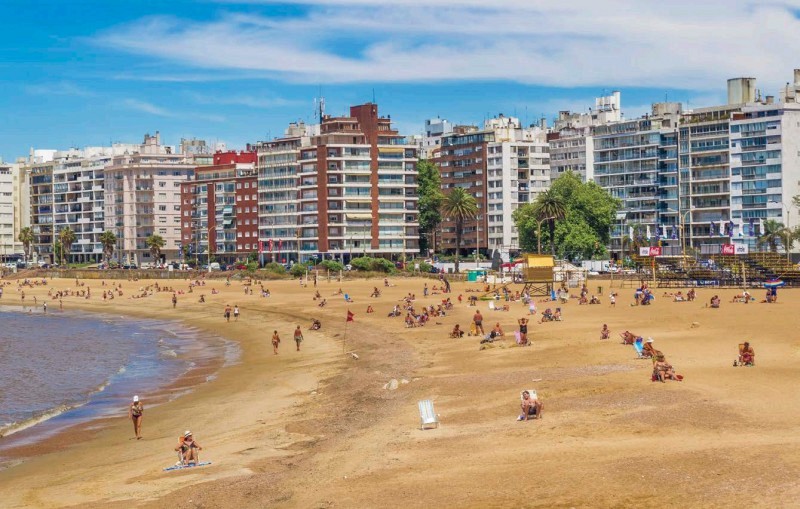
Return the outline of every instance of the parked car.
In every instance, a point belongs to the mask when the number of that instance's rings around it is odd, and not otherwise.
[[[212,271],[219,271],[221,270],[221,266],[220,264],[216,262],[213,262],[209,264],[209,270]]]

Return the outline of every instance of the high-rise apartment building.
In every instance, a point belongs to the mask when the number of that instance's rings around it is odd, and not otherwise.
[[[136,152],[114,157],[105,170],[105,228],[115,232],[118,239],[116,255],[123,263],[153,263],[158,261],[152,259],[146,240],[151,235],[159,235],[166,241],[161,253],[166,260],[176,260],[180,258],[182,245],[181,184],[193,176],[196,165],[195,156],[174,152],[172,147],[161,144],[158,131],[154,136],[145,135],[144,140]]]
[[[733,238],[735,242],[747,244],[750,249],[756,249],[758,236],[762,234],[761,222],[771,219],[793,228],[799,224],[797,214],[793,214],[793,197],[800,194],[800,102],[776,103],[769,97],[763,103],[746,105],[733,115],[730,124],[730,157],[731,175],[730,210],[736,233]],[[789,95],[786,101],[794,101],[796,96]],[[800,74],[797,74],[798,84],[800,88]]]
[[[568,111],[560,111],[553,127],[548,134],[548,140],[550,148],[550,173],[553,179],[568,171],[578,174],[584,182],[594,180],[594,148],[593,133],[596,126],[622,121],[621,102],[621,93],[617,91],[608,96],[595,98],[595,107],[584,113],[576,113]]]
[[[14,206],[13,189],[14,165],[4,163],[0,162],[0,260],[5,261],[9,255],[17,254],[16,251],[17,246],[15,241],[14,228]]]
[[[290,124],[283,138],[278,138],[268,142],[261,142],[256,145],[258,152],[259,232],[262,250],[262,261],[267,262],[287,263],[300,257],[300,231],[298,194],[299,190],[298,176],[300,172],[299,157],[301,148],[310,146],[313,128],[300,122]]]
[[[52,152],[51,159],[28,166],[31,204],[30,215],[34,236],[33,251],[36,259],[42,259],[51,262],[55,261],[55,249],[61,231],[68,228],[75,233],[75,241],[69,248],[69,262],[101,262],[103,254],[100,236],[105,230],[104,203],[104,171],[114,155],[122,154],[132,149],[134,145],[116,144],[110,147],[91,147]]]
[[[258,253],[258,196],[256,172],[256,152],[240,152],[230,151],[213,154],[213,165],[196,167],[193,180],[181,183],[181,211],[182,245],[187,247],[183,251],[188,258],[206,261],[214,259],[219,262],[228,263],[246,259],[250,254]]]
[[[680,104],[662,103],[653,106],[653,115],[638,119],[618,122],[596,127],[594,133],[594,181],[623,203],[621,210],[627,215],[612,231],[611,251],[615,254],[622,252],[622,239],[629,235],[628,228],[635,227],[641,236],[646,236],[648,231],[653,236],[658,235],[661,225],[671,225],[679,211],[668,207],[676,204],[676,196],[670,196],[676,186],[672,179],[677,173],[677,124],[680,113]]]
[[[260,241],[267,247],[272,240],[273,252],[279,259],[289,261],[328,258],[348,260],[355,256],[368,255],[398,258],[417,253],[419,236],[417,182],[417,148],[391,127],[391,119],[379,116],[377,104],[369,103],[351,107],[349,117],[322,116],[319,126],[294,126],[285,138],[259,144]],[[294,216],[297,222],[290,224]]]
[[[539,127],[522,128],[518,119],[501,115],[485,122],[483,129],[456,127],[453,133],[443,137],[439,154],[433,161],[440,168],[443,192],[456,187],[462,187],[475,198],[478,206],[478,214],[474,220],[465,221],[460,249],[470,254],[476,250],[485,254],[497,249],[507,258],[510,251],[519,249],[518,235],[511,216],[520,205],[533,202],[539,194],[549,188],[550,177],[549,166],[549,148],[544,130]],[[454,252],[456,248],[455,224],[446,217],[441,226],[439,238],[434,240],[438,250]]]

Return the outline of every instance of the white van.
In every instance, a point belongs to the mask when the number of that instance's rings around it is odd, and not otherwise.
[[[209,271],[219,271],[222,269],[221,268],[220,264],[216,262],[213,262],[209,264]]]

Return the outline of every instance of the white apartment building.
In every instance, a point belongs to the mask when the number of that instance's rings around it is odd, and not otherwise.
[[[105,170],[105,229],[114,231],[118,239],[116,255],[121,262],[139,264],[147,262],[154,262],[145,241],[151,235],[159,235],[166,241],[161,255],[167,260],[181,259],[181,183],[187,181],[193,174],[197,162],[192,155],[174,153],[173,147],[161,144],[160,135],[157,131],[154,136],[145,135],[143,143],[137,147],[137,151],[114,157]]]
[[[546,138],[546,132],[539,127],[521,128],[518,118],[501,116],[485,121],[484,131],[494,131],[494,140],[487,143],[487,193],[486,210],[488,249],[500,251],[502,259],[508,260],[510,251],[519,249],[519,236],[512,217],[513,212],[523,204],[534,202],[540,193],[548,189],[550,183],[549,148]]]
[[[258,158],[258,191],[259,239],[267,243],[265,262],[275,261],[280,262],[298,259],[300,254],[298,186],[297,181],[299,173],[299,156],[301,147],[310,146],[310,136],[318,126],[306,126],[303,122],[290,124],[285,133],[285,137],[257,144]],[[272,251],[269,250],[269,240],[272,240]]]
[[[0,162],[0,260],[6,260],[9,255],[17,254],[16,250],[17,246],[14,229],[14,196],[13,192],[14,188],[13,181],[14,174],[13,165]]]
[[[22,229],[31,226],[30,188],[28,178],[28,173],[29,169],[23,159],[19,159],[15,164],[11,165],[12,180],[13,224],[15,248],[14,246],[14,253],[24,253],[23,244],[18,240]]]
[[[122,154],[132,149],[134,145],[116,144],[110,147],[91,147],[52,152],[47,162],[35,163],[30,166],[30,191],[33,204],[30,210],[34,236],[34,258],[54,261],[54,249],[60,232],[68,227],[75,233],[76,241],[70,248],[70,262],[98,262],[102,260],[102,246],[99,238],[105,229],[104,208],[104,170],[115,154]]]
[[[550,147],[550,171],[553,179],[568,171],[579,174],[584,182],[594,180],[594,144],[593,131],[596,126],[622,121],[621,102],[621,93],[615,90],[611,95],[595,98],[595,108],[590,108],[588,113],[576,113],[565,110],[559,112],[553,128],[548,135],[548,139]]]
[[[733,238],[734,242],[746,244],[752,249],[756,249],[757,237],[762,234],[761,223],[769,218],[794,229],[800,222],[792,201],[794,196],[800,195],[800,102],[775,103],[771,98],[760,104],[749,104],[733,115],[730,124],[730,164],[731,168],[730,199],[731,217],[737,231]],[[786,101],[794,101],[796,96],[789,95]]]
[[[441,140],[443,136],[453,133],[454,129],[454,125],[446,119],[437,118],[435,119],[429,119],[425,120],[425,126],[424,135],[418,139],[420,153],[420,157],[424,159],[432,158],[439,149],[441,145]]]

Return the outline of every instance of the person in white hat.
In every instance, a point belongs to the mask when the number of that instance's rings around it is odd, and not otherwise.
[[[141,429],[143,414],[143,406],[140,400],[138,395],[134,395],[132,404],[130,405],[129,412],[129,416],[133,423],[136,439],[139,440],[142,438],[141,433]]]
[[[193,436],[191,431],[187,430],[179,440],[179,445],[175,449],[175,451],[179,451],[181,455],[181,461],[183,465],[196,464],[198,463],[198,451],[203,449],[198,443],[193,440]]]
[[[654,341],[652,337],[648,337],[643,346],[643,352],[645,357],[649,357],[654,358],[662,352],[655,349],[653,345]]]

